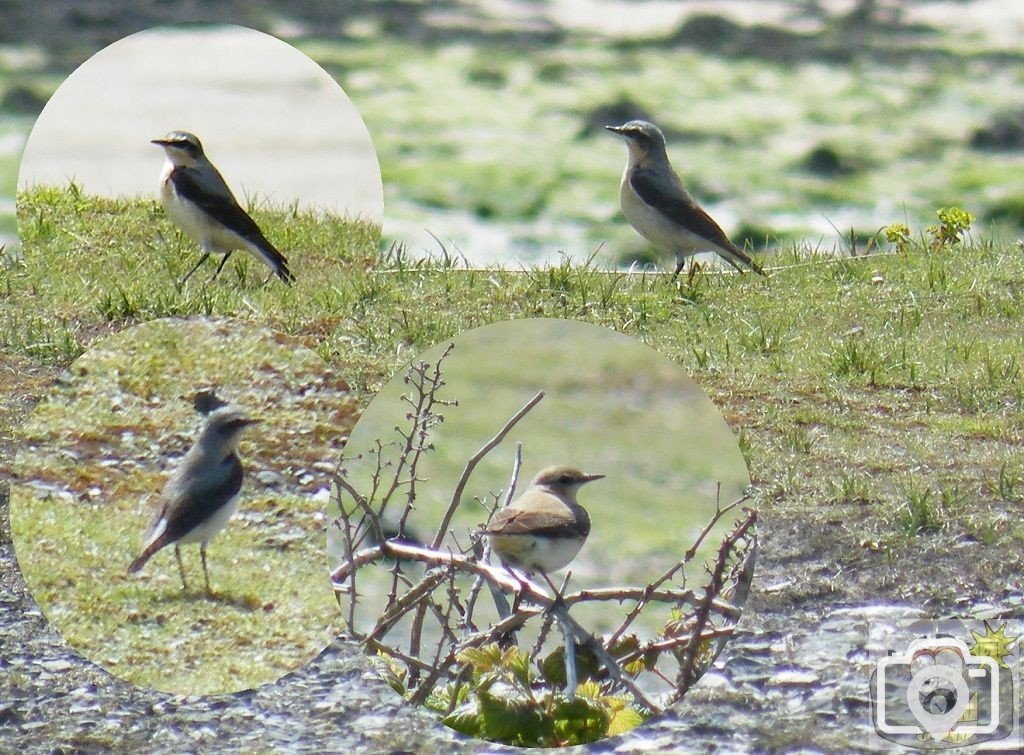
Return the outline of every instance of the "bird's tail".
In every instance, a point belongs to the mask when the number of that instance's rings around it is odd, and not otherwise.
[[[142,552],[128,567],[127,571],[129,574],[139,572],[153,555],[168,543],[162,536],[154,540],[146,546]]]
[[[295,282],[295,277],[288,267],[287,259],[275,247],[271,246],[267,249],[262,249],[262,255],[264,260],[273,270],[276,275],[283,281],[288,284]]]
[[[295,277],[288,267],[288,262],[284,255],[275,248],[270,242],[260,237],[260,239],[249,239],[249,246],[251,251],[272,269],[274,273],[284,282],[289,284],[295,282]]]
[[[738,263],[739,261],[758,274],[767,277],[767,275],[757,262],[747,253],[734,245],[729,249],[720,249],[716,250],[726,261],[738,270],[742,271],[744,269]]]

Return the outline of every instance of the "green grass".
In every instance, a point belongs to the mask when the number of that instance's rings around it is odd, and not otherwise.
[[[308,337],[324,356],[337,355],[372,387],[413,353],[469,327],[512,317],[565,317],[609,325],[652,344],[692,370],[755,380],[781,373],[793,376],[797,387],[872,386],[923,392],[937,407],[974,414],[1015,404],[1023,397],[1020,379],[1021,255],[1011,244],[983,241],[932,254],[917,248],[909,254],[809,261],[794,251],[761,260],[778,269],[770,280],[734,275],[698,275],[693,284],[658,274],[630,275],[565,264],[527,271],[476,271],[406,258],[398,251],[376,264],[372,228],[292,213],[260,214],[269,234],[292,259],[299,281],[293,288],[264,280],[265,270],[239,253],[216,283],[207,284],[202,270],[182,289],[175,283],[195,258],[194,245],[171,228],[153,202],[100,200],[68,190],[45,189],[19,198],[24,250],[21,260],[8,260],[0,273],[0,343],[10,350],[67,361],[97,332],[153,317],[220,314],[260,320],[286,332]],[[387,365],[370,363],[388,352]]]
[[[1024,423],[1020,409],[1024,391],[1016,373],[1024,347],[1021,318],[1024,259],[1015,243],[975,233],[972,241],[936,252],[914,241],[901,253],[829,260],[796,248],[762,260],[772,276],[698,274],[692,282],[659,274],[627,274],[568,264],[519,271],[462,269],[456,262],[412,260],[396,249],[375,260],[372,244],[346,249],[344,225],[266,211],[259,218],[293,261],[300,280],[291,288],[228,274],[211,286],[200,277],[180,291],[173,283],[195,254],[148,201],[114,203],[52,191],[22,197],[19,205],[26,232],[23,260],[9,262],[0,273],[0,341],[8,351],[51,364],[65,364],[100,334],[170,310],[179,315],[224,315],[267,322],[318,351],[364,403],[397,369],[422,351],[474,326],[523,317],[562,317],[607,326],[648,343],[696,377],[736,430],[753,476],[780,517],[799,510],[802,521],[843,519],[848,559],[871,558],[860,542],[907,557],[920,552],[931,535],[912,535],[896,518],[907,502],[906,479],[916,479],[919,489],[934,489],[954,472],[975,503],[952,521],[957,532],[987,532],[1009,502],[1000,490],[1019,489]],[[137,306],[111,320],[106,302],[125,289]],[[996,528],[994,546],[1010,547],[1024,532],[1009,522]],[[821,532],[806,539],[810,549]]]

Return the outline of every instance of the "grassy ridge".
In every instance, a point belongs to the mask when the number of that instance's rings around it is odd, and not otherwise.
[[[6,350],[58,365],[74,357],[97,335],[147,317],[216,314],[262,321],[300,338],[340,370],[362,400],[420,350],[473,326],[521,317],[566,317],[608,326],[649,343],[690,372],[712,396],[740,436],[754,478],[795,506],[803,505],[797,492],[841,505],[880,504],[864,524],[874,540],[894,544],[916,528],[915,500],[945,523],[987,516],[981,502],[1014,501],[1022,489],[1024,422],[1020,413],[1024,255],[1014,242],[980,238],[933,251],[924,243],[910,243],[903,252],[837,259],[816,258],[797,248],[763,260],[772,277],[706,274],[671,282],[666,275],[613,273],[570,264],[520,271],[462,269],[453,261],[411,261],[394,249],[375,262],[371,229],[361,229],[353,243],[349,225],[283,211],[258,213],[258,219],[294,262],[299,280],[291,289],[262,279],[245,260],[211,286],[201,276],[180,291],[173,282],[194,257],[193,246],[176,234],[150,201],[114,202],[79,196],[73,191],[41,190],[19,198],[25,255],[0,271],[0,342]],[[978,536],[1002,541],[1016,528],[978,521]],[[965,514],[954,509],[969,496],[976,504]]]
[[[694,373],[745,375],[747,382],[785,373],[811,385],[873,385],[927,392],[932,402],[972,412],[992,410],[1022,399],[1017,376],[1021,352],[1021,285],[1024,256],[1014,244],[983,240],[932,253],[916,243],[905,254],[809,261],[794,251],[762,260],[776,271],[771,279],[711,274],[672,283],[664,275],[611,273],[587,266],[560,265],[527,271],[463,270],[456,262],[410,261],[397,250],[376,261],[374,226],[289,211],[256,213],[268,234],[293,261],[300,282],[293,287],[266,284],[264,267],[237,253],[215,285],[205,284],[202,270],[182,289],[175,283],[196,257],[195,246],[175,231],[150,201],[107,201],[68,190],[42,189],[18,199],[24,248],[22,259],[8,260],[0,271],[3,321],[0,343],[9,350],[61,361],[74,357],[95,331],[155,317],[215,314],[262,320],[281,330],[315,339],[324,355],[336,355],[366,368],[399,345],[419,349],[472,326],[517,317],[569,317],[610,326],[658,347]]]

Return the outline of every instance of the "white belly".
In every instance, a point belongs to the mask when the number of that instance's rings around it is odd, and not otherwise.
[[[198,526],[181,538],[177,543],[184,544],[200,542],[207,543],[217,534],[224,529],[237,508],[239,498],[237,494],[217,510],[215,514],[202,524]]]
[[[202,247],[204,251],[222,254],[246,248],[248,243],[237,234],[228,230],[223,226],[210,220],[208,216],[193,203],[186,201],[176,194],[170,181],[165,178],[161,182],[160,191],[162,203],[168,218],[188,236]]]
[[[583,546],[584,539],[540,537],[524,535],[490,535],[493,550],[508,563],[526,570],[550,572],[561,569],[573,560]]]
[[[642,201],[629,184],[625,173],[620,186],[620,201],[624,215],[636,231],[660,250],[674,254],[677,260],[701,252],[716,250],[717,245],[674,222]]]

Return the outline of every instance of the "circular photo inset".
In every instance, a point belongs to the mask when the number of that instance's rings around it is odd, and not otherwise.
[[[629,730],[677,702],[709,666],[731,635],[749,590],[756,550],[756,515],[747,496],[749,474],[736,438],[715,406],[677,366],[647,346],[607,329],[570,320],[511,321],[466,332],[427,351],[373,398],[347,442],[335,482],[328,527],[328,549],[333,582],[349,635],[358,640],[389,683],[407,700],[435,712],[443,723],[471,736],[512,745],[551,747],[594,741]]]
[[[183,694],[225,693],[267,684],[308,662],[330,642],[340,628],[336,603],[323,571],[324,512],[342,440],[356,420],[357,408],[344,380],[336,378],[316,354],[269,330],[231,320],[156,320],[111,336],[77,359],[21,429],[11,491],[11,526],[16,555],[27,584],[47,619],[79,653],[118,677],[153,689]]]
[[[18,218],[26,265],[45,249],[45,262],[55,274],[65,266],[89,280],[127,285],[126,278],[140,275],[179,285],[219,279],[235,285],[313,281],[342,259],[375,256],[383,215],[383,189],[378,161],[368,132],[355,107],[334,79],[307,56],[279,39],[241,26],[185,26],[153,28],[127,37],[94,54],[61,84],[41,113],[26,144],[18,176]]]

